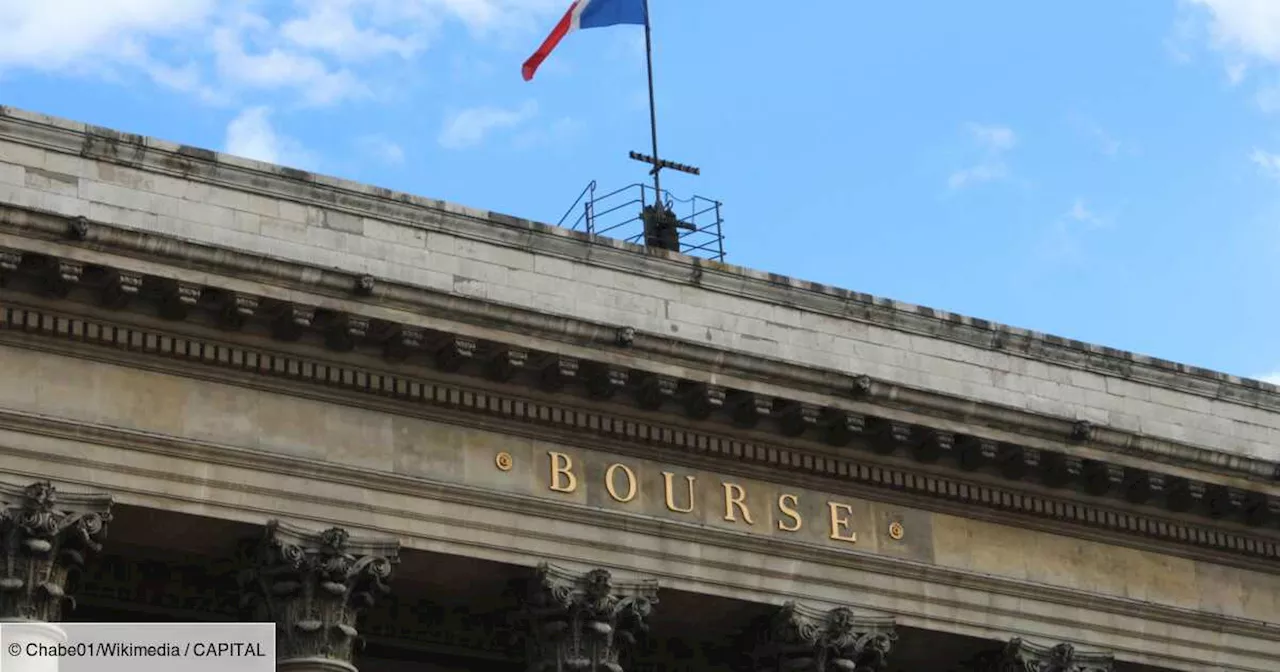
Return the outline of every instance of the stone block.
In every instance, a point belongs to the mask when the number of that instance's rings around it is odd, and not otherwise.
[[[0,184],[17,185],[22,186],[26,186],[26,172],[23,166],[9,163],[0,162]]]

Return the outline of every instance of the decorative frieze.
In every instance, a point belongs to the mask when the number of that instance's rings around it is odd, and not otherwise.
[[[690,417],[717,423],[673,432],[660,420],[648,419],[627,425],[622,416],[599,408],[589,412],[602,416],[589,422],[573,401],[542,400],[545,411],[526,410],[526,402],[506,404],[493,398],[497,392],[467,388],[471,395],[426,391],[436,385],[404,373],[374,370],[355,363],[320,362],[309,357],[209,341],[155,331],[26,308],[9,307],[0,328],[21,331],[24,339],[39,334],[73,341],[75,349],[99,345],[169,358],[193,358],[207,366],[233,361],[237,372],[310,379],[327,387],[344,386],[355,392],[395,398],[433,399],[459,412],[474,410],[490,416],[498,409],[514,422],[536,422],[575,417],[574,427],[590,426],[621,439],[667,443],[673,448],[761,461],[843,480],[849,479],[906,492],[1116,531],[1121,542],[1134,534],[1231,553],[1277,558],[1280,548],[1272,539],[1207,526],[1209,521],[1232,520],[1275,528],[1280,499],[1246,489],[1223,497],[1205,490],[1205,482],[1177,483],[1157,472],[1081,459],[1063,450],[1048,450],[948,432],[932,427],[834,407],[819,408],[792,400],[747,397],[745,391],[546,352],[528,352],[528,361],[537,363],[539,375],[529,377],[548,391],[563,390],[569,380],[585,378],[584,392],[593,390],[591,371],[606,372],[594,385],[604,390],[630,388],[640,409],[657,412],[668,398],[677,399]],[[720,429],[719,419],[742,409],[728,400],[750,398],[757,416],[768,403],[775,418],[799,418],[806,434],[831,445],[902,454],[899,445],[920,463],[936,458],[941,465],[956,467],[953,476],[923,475],[882,464],[868,470],[877,459],[852,451],[815,460],[802,446],[779,447],[757,437],[736,437]],[[482,346],[485,353],[510,345],[403,325],[378,323],[361,342],[380,343],[391,360],[415,357],[420,343],[428,353],[439,353],[443,370],[456,370]],[[1046,501],[1040,496],[1007,498],[1002,487],[972,482],[964,473],[981,470],[1019,482],[1038,481],[1063,491],[1063,501]],[[262,299],[266,309],[253,313],[294,329],[293,339],[314,328],[314,309]],[[1124,500],[1132,504],[1161,505],[1168,511],[1204,518],[1204,524],[1151,517],[1149,509],[1133,510]],[[149,286],[162,290],[168,281],[148,277],[141,293],[150,296]],[[792,433],[779,422],[774,429],[786,437]],[[208,357],[209,349],[229,356]],[[1110,503],[1092,499],[1106,495]],[[472,400],[459,405],[447,400]],[[779,450],[777,462],[768,456]],[[201,302],[214,309],[217,302]],[[821,431],[807,432],[811,424]]]
[[[1113,672],[1114,660],[1110,654],[1078,652],[1070,643],[1063,643],[1048,647],[1034,645],[1020,638],[1014,638],[1000,650],[982,654],[967,666],[971,672]]]
[[[277,651],[281,669],[351,669],[354,644],[359,634],[356,626],[359,615],[389,590],[387,582],[398,559],[399,543],[392,541],[353,540],[342,528],[331,528],[317,534],[286,526],[273,520],[266,526],[262,538],[246,542],[239,579],[245,606],[253,608],[253,619],[274,621],[278,628]]]
[[[782,606],[770,620],[759,625],[751,657],[755,672],[877,672],[887,669],[888,660],[896,640],[893,618],[860,616],[845,606],[824,612],[789,602]]]
[[[624,665],[647,630],[647,621],[657,600],[657,585],[653,582],[615,584],[610,573],[602,569],[594,569],[582,575],[544,564],[538,566],[527,588],[522,610],[530,672],[624,672]]]
[[[0,621],[8,619],[56,622],[61,620],[63,603],[72,602],[73,578],[83,566],[88,554],[100,551],[110,518],[111,498],[104,495],[76,496],[60,495],[49,482],[36,482],[21,490],[0,484],[0,540],[3,556],[0,566]]]

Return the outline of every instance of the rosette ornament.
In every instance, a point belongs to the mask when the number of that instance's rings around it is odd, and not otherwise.
[[[353,671],[352,658],[359,633],[356,627],[359,614],[375,603],[376,598],[390,592],[387,583],[398,560],[399,543],[394,541],[353,540],[345,530],[334,527],[319,533],[309,533],[272,520],[266,527],[262,538],[248,541],[243,549],[244,566],[238,576],[242,592],[242,605],[256,620],[276,622],[277,628],[277,657],[279,670],[317,671]]]
[[[657,584],[651,581],[615,585],[610,572],[597,568],[582,574],[575,574],[543,563],[538,568],[529,584],[523,607],[530,672],[624,672],[623,663],[634,650],[647,628],[647,620],[657,602]]]
[[[62,495],[48,482],[38,482],[21,489],[0,484],[0,550],[0,620],[58,622],[61,618],[64,604],[74,607],[73,591],[75,580],[88,555],[100,551],[111,516],[111,497],[104,495]]]
[[[859,616],[849,608],[841,607],[826,611],[812,609],[788,601],[768,622],[761,624],[754,654],[755,669],[759,672],[876,672],[886,669],[889,655],[896,640],[893,618]]]

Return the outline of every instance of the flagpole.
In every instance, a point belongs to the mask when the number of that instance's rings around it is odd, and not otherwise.
[[[646,64],[647,69],[650,119],[651,124],[652,156],[654,157],[653,170],[655,197],[655,210],[660,210],[662,204],[660,182],[660,166],[658,162],[659,152],[658,154],[656,119],[656,109],[654,91],[651,32],[648,0],[644,0]]]

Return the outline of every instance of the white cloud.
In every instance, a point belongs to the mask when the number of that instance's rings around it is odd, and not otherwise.
[[[1131,156],[1138,153],[1137,148],[1130,143],[1118,139],[1094,120],[1086,116],[1074,113],[1069,116],[1069,123],[1075,130],[1095,143],[1098,151],[1108,158],[1116,158],[1124,155]]]
[[[954,190],[983,183],[1001,180],[1008,177],[1009,171],[1003,159],[1004,155],[1014,148],[1017,143],[1016,133],[1006,126],[971,123],[966,126],[967,131],[982,152],[981,160],[972,166],[955,171],[948,178],[948,187]]]
[[[1005,126],[970,123],[968,127],[969,132],[978,142],[989,150],[995,152],[1002,152],[1013,148],[1017,141],[1016,135],[1013,130]]]
[[[415,33],[399,36],[368,27],[359,26],[351,2],[344,0],[318,0],[311,5],[306,15],[293,18],[282,24],[280,31],[283,38],[292,44],[302,48],[325,52],[343,61],[363,61],[389,54],[410,58],[426,46],[425,34]]]
[[[1263,174],[1270,178],[1280,181],[1280,154],[1265,151],[1261,149],[1255,148],[1250,155],[1250,161],[1256,165]]]
[[[1077,263],[1084,260],[1089,242],[1100,233],[1111,226],[1114,217],[1101,215],[1091,208],[1083,198],[1076,198],[1068,209],[1053,220],[1044,235],[1039,254],[1047,261],[1058,263]]]
[[[953,172],[948,178],[948,186],[952,189],[958,189],[979,184],[1005,179],[1008,175],[1007,167],[1000,163],[978,164],[971,167]]]
[[[529,129],[517,135],[513,140],[513,145],[520,149],[526,149],[548,145],[565,145],[578,135],[584,129],[585,124],[579,120],[569,117],[561,117],[548,125]]]
[[[1280,3],[1273,0],[1187,0],[1192,5],[1204,8],[1209,14],[1209,32],[1215,46],[1245,58],[1257,59],[1272,63],[1280,63]]]
[[[129,74],[145,76],[160,85],[211,102],[245,104],[245,98],[280,95],[310,105],[328,105],[394,88],[377,80],[386,78],[387,64],[404,64],[424,50],[434,36],[456,23],[487,39],[517,37],[522,45],[549,28],[555,14],[564,10],[561,0],[239,0],[0,0],[0,71],[28,69],[124,81]]]
[[[403,148],[398,144],[381,136],[373,135],[367,135],[357,139],[356,143],[359,150],[364,154],[380,162],[397,165],[403,163],[405,158]]]
[[[517,109],[509,109],[493,107],[479,107],[463,110],[452,115],[446,121],[438,136],[438,143],[447,149],[460,149],[480,145],[489,134],[494,131],[516,127],[526,122],[537,114],[537,105],[535,101],[529,101]]]
[[[207,20],[214,6],[214,0],[45,0],[27,1],[13,0],[0,3],[0,69],[16,67],[44,70],[78,69],[87,65],[136,61],[143,42],[156,36],[173,36],[199,29]]]
[[[332,69],[318,58],[276,47],[272,47],[256,53],[249,53],[244,46],[252,36],[229,28],[219,28],[213,32],[212,43],[215,54],[215,66],[223,81],[229,86],[273,91],[294,90],[300,95],[303,102],[313,105],[326,105],[346,99],[363,97],[369,94],[369,90],[354,74],[344,69]]]
[[[229,154],[270,163],[304,167],[312,162],[308,153],[295,141],[279,134],[271,123],[271,110],[264,106],[248,108],[232,120],[227,127],[224,151]]]
[[[1272,373],[1254,377],[1254,379],[1274,385],[1280,386],[1280,372]]]
[[[1067,212],[1065,216],[1067,220],[1080,224],[1087,228],[1091,229],[1104,227],[1108,224],[1108,220],[1100,216],[1089,208],[1083,199],[1077,198]]]

